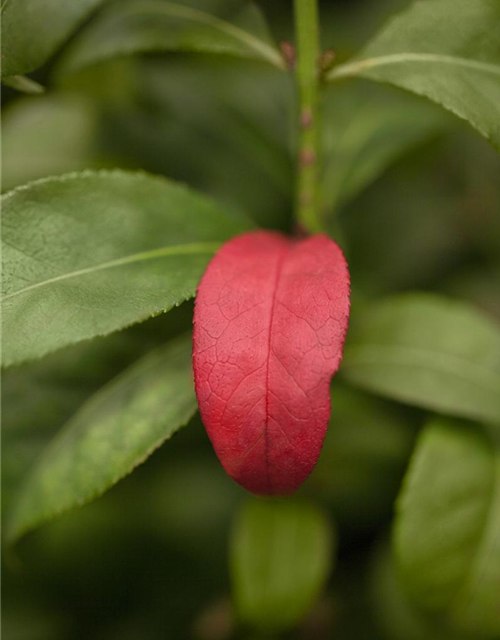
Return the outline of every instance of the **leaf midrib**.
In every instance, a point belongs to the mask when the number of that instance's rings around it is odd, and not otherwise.
[[[9,299],[35,289],[66,280],[108,269],[139,262],[173,255],[214,253],[220,246],[221,242],[201,242],[181,245],[171,245],[151,250],[128,255],[117,259],[106,262],[59,275],[33,284],[3,296],[2,301]]]
[[[333,81],[340,78],[354,76],[377,67],[415,62],[422,62],[455,65],[461,67],[472,69],[500,76],[500,65],[450,55],[412,52],[402,52],[400,53],[372,57],[345,63],[336,67],[328,74],[327,79]]]
[[[177,17],[211,26],[232,37],[260,55],[264,59],[275,66],[281,69],[285,69],[285,64],[281,56],[278,51],[259,38],[239,27],[206,12],[190,7],[184,6],[169,2],[156,3],[150,2],[149,4],[139,5],[133,8],[137,14],[142,14],[155,11],[159,14],[164,14],[170,17]]]
[[[486,388],[496,394],[500,386],[500,374],[485,367],[472,362],[463,357],[457,356],[443,352],[427,350],[427,349],[377,344],[372,344],[361,346],[354,346],[346,349],[345,358],[343,365],[344,372],[351,367],[353,362],[379,365],[383,362],[417,368],[425,367],[457,377],[467,382],[476,384],[477,386]],[[461,372],[472,370],[476,372],[474,376],[465,375]]]

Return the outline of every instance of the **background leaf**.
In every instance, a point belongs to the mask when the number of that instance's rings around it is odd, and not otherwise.
[[[500,422],[500,330],[496,323],[467,305],[428,294],[411,294],[390,298],[363,311],[362,318],[350,329],[341,371],[350,382],[394,399],[458,416],[470,417],[492,422]]]
[[[138,53],[176,51],[223,54],[266,62],[283,69],[284,62],[270,35],[263,17],[255,6],[246,3],[242,9],[240,3],[233,3],[229,21],[201,9],[190,7],[178,2],[168,2],[164,0],[124,0],[112,6],[95,20],[72,45],[61,64],[58,74],[67,74],[106,59]]]
[[[17,497],[18,491],[30,468],[57,432],[96,391],[151,350],[159,347],[169,340],[185,332],[192,323],[192,303],[185,303],[167,314],[163,314],[145,323],[139,324],[96,341],[88,341],[62,349],[43,358],[20,366],[10,368],[2,372],[2,512],[8,514]]]
[[[98,129],[98,115],[95,106],[87,100],[74,96],[52,94],[35,98],[26,98],[10,105],[4,110],[2,132],[2,189],[6,191],[31,180],[67,172],[97,167],[96,152]]]
[[[222,241],[247,228],[243,220],[226,214],[211,202],[183,187],[159,178],[124,172],[86,172],[31,183],[4,196],[3,209],[3,366],[41,356],[60,347],[117,330],[167,310],[193,296],[199,279],[210,257]]]
[[[20,92],[30,94],[40,94],[45,91],[45,87],[30,78],[26,76],[20,75],[11,75],[13,76],[8,76],[2,79],[2,83],[6,86],[8,86]]]
[[[435,420],[429,424],[421,436],[399,500],[395,534],[397,558],[402,574],[403,583],[414,601],[424,609],[445,618],[459,630],[467,631],[475,638],[497,638],[500,633],[500,544],[500,451],[497,438],[493,442],[477,428],[442,420]]]
[[[431,99],[470,123],[496,147],[500,149],[500,130],[498,124],[500,117],[500,6],[497,0],[418,0],[388,23],[353,60],[333,68],[328,75],[329,80],[358,76],[395,85]]]
[[[294,626],[305,616],[319,594],[330,571],[332,551],[332,534],[322,513],[309,503],[275,500],[250,500],[240,513],[233,529],[231,541],[231,569],[236,612],[243,622],[262,629],[278,631]]]
[[[411,601],[402,586],[390,545],[385,542],[376,546],[370,569],[369,582],[372,609],[378,623],[384,633],[383,637],[392,640],[466,640],[467,636],[460,634],[455,630],[449,628],[423,612]],[[472,640],[469,635],[468,640]]]
[[[1,10],[2,58],[2,76],[22,75],[42,66],[64,41],[91,12],[100,4],[103,0],[80,0],[73,2],[61,0],[4,0]]]
[[[383,173],[386,168],[401,156],[438,133],[447,125],[447,119],[439,109],[423,101],[396,91],[389,92],[374,85],[369,89],[357,83],[331,89],[326,92],[323,119],[323,140],[325,163],[322,180],[322,205],[330,213],[352,199]]]
[[[415,420],[400,407],[360,391],[341,384],[336,380],[332,387],[332,411],[328,430],[318,463],[304,488],[308,494],[319,495],[332,509],[338,523],[359,529],[369,528],[391,516],[393,502],[397,494],[412,447],[415,435]]]
[[[97,497],[146,459],[163,441],[188,422],[197,409],[192,380],[190,335],[174,341],[148,355],[94,395],[67,424],[45,451],[33,470],[19,496],[11,519],[9,535],[13,539],[54,516]]]

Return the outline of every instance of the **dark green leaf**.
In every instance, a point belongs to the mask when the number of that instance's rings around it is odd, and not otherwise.
[[[190,335],[175,340],[145,357],[96,393],[70,420],[44,452],[20,493],[10,522],[9,537],[13,539],[59,514],[96,498],[130,472],[191,418],[197,409],[192,379]]]
[[[2,76],[22,75],[42,66],[47,60],[88,15],[100,4],[103,0],[43,0],[4,0],[1,7],[2,63]]]
[[[117,156],[125,144],[138,150],[134,161],[153,172],[177,178],[199,188],[221,202],[252,217],[261,226],[282,229],[290,224],[293,183],[293,164],[288,146],[289,124],[293,115],[293,88],[290,75],[280,73],[271,67],[257,67],[235,59],[191,58],[184,55],[160,59],[141,60],[141,94],[148,96],[147,103],[126,116],[112,117],[116,140],[115,149]]]
[[[327,75],[329,80],[358,76],[395,85],[431,99],[471,124],[496,147],[500,147],[500,3],[496,0],[419,0],[390,21],[382,31],[372,39],[359,55],[351,61],[336,67]]]
[[[322,497],[333,507],[336,519],[343,524],[358,526],[369,526],[375,524],[390,514],[411,450],[414,439],[414,426],[404,411],[388,402],[340,384],[336,380],[332,387],[332,411],[328,430],[318,464],[304,489]]]
[[[257,8],[247,4],[231,22],[200,9],[189,7],[179,3],[160,0],[127,0],[115,4],[102,14],[74,43],[61,65],[60,73],[68,74],[87,66],[115,57],[154,51],[179,51],[224,54],[266,62],[280,68],[285,68],[282,56],[272,41],[263,18]]]
[[[378,177],[398,158],[442,129],[447,121],[439,109],[423,101],[396,91],[388,92],[369,83],[360,85],[348,85],[341,90],[329,91],[325,99],[323,132],[325,165],[322,181],[323,208],[331,212],[352,199]]]
[[[354,324],[348,338],[342,372],[352,383],[394,399],[458,416],[469,417],[491,422],[500,422],[500,330],[497,324],[468,305],[429,294],[412,294],[394,297],[365,310],[358,324]]]
[[[293,627],[305,616],[318,596],[330,572],[332,553],[332,534],[323,514],[313,506],[307,503],[276,500],[251,500],[245,506],[236,521],[231,540],[231,567],[234,597],[237,614],[243,622],[262,629],[278,631]]]
[[[415,602],[426,611],[437,614],[459,630],[467,631],[474,638],[498,638],[500,634],[500,484],[500,450],[497,438],[495,443],[476,427],[440,419],[430,423],[421,436],[399,500],[395,534],[396,553],[404,585]]]
[[[209,259],[221,242],[246,229],[246,224],[241,219],[228,215],[213,203],[181,186],[157,177],[116,171],[112,172],[84,172],[38,181],[10,192],[3,198],[3,362],[5,366],[41,356],[63,346],[112,332],[167,310],[194,296],[196,286]]]

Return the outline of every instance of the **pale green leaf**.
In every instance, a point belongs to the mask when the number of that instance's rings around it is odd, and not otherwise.
[[[234,600],[237,614],[243,622],[262,629],[278,631],[293,627],[304,617],[314,603],[326,581],[331,568],[333,537],[327,522],[320,511],[309,503],[276,500],[252,500],[247,503],[237,518],[231,537],[231,568]]]
[[[407,9],[393,18],[368,44],[353,60],[335,67],[328,74],[328,79],[334,81],[342,78],[358,76],[395,85],[431,99],[461,118],[466,120],[496,147],[500,149],[500,3],[496,0],[417,0]]]
[[[458,630],[465,631],[475,638],[498,638],[500,634],[500,453],[498,437],[493,441],[476,426],[438,419],[430,423],[422,433],[399,500],[395,534],[396,554],[403,582],[413,601],[426,611],[437,615]]]
[[[3,362],[5,366],[41,356],[63,346],[109,333],[168,310],[194,296],[196,287],[209,259],[222,242],[248,227],[242,219],[225,213],[217,205],[184,187],[161,178],[127,172],[79,172],[35,182],[6,194],[3,199],[3,301]]]
[[[349,335],[341,371],[350,382],[391,398],[453,415],[474,418],[488,422],[500,422],[500,328],[495,322],[466,304],[429,294],[409,294],[390,298],[364,310],[361,318],[355,319]]]
[[[110,58],[148,52],[176,51],[223,54],[265,62],[284,69],[283,58],[269,35],[263,18],[256,7],[248,5],[230,21],[200,9],[162,0],[126,0],[111,6],[96,19],[75,41],[61,63],[59,74],[68,74]],[[259,29],[254,34],[256,22]],[[252,29],[247,31],[247,25]]]
[[[4,109],[2,125],[2,190],[6,191],[29,181],[62,173],[96,167],[96,143],[98,131],[98,120],[96,109],[86,100],[74,96],[49,94],[35,98],[27,98],[13,102]]]
[[[22,93],[37,95],[45,92],[45,87],[28,77],[21,75],[13,75],[2,78],[2,84]]]
[[[1,8],[1,22],[2,76],[21,75],[30,72],[43,65],[47,60],[63,43],[67,38],[103,0],[18,0],[3,0]]]
[[[191,338],[187,335],[169,342],[166,346],[153,351],[116,378],[90,398],[57,435],[44,452],[34,468],[16,501],[9,528],[9,538],[13,539],[59,514],[96,498],[130,472],[191,418],[196,410],[191,361]]]

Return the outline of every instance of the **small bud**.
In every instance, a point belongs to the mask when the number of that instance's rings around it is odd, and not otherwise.
[[[280,44],[280,49],[286,64],[289,70],[293,70],[295,68],[296,60],[296,50],[294,46],[290,42],[286,41],[282,41]]]
[[[301,150],[300,157],[300,162],[302,166],[309,166],[313,164],[316,160],[316,154],[314,150],[309,148],[308,148]]]
[[[323,73],[328,71],[332,68],[334,63],[336,59],[336,52],[332,49],[327,49],[321,54],[320,61],[320,68]]]
[[[312,126],[313,122],[313,115],[311,109],[307,108],[305,108],[301,113],[300,121],[301,127],[305,129],[309,129]]]

